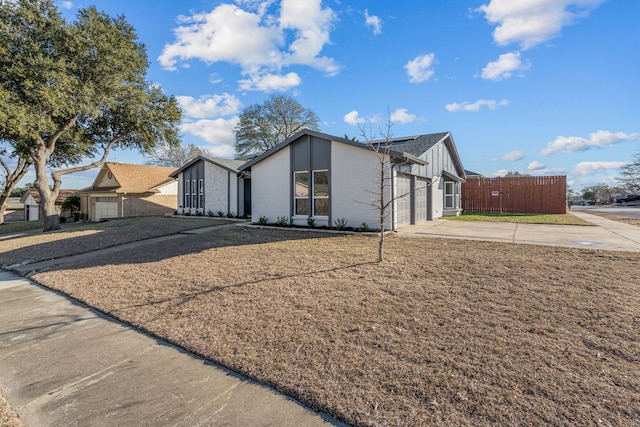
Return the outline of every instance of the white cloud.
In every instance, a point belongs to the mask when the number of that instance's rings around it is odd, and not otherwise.
[[[282,76],[282,68],[293,65],[306,65],[322,71],[328,75],[336,75],[340,68],[331,57],[320,56],[320,52],[330,41],[330,32],[337,15],[329,8],[322,8],[320,0],[299,1],[295,0],[280,0],[278,12],[268,13],[274,1],[239,0],[237,5],[221,4],[209,12],[196,13],[178,18],[179,26],[174,29],[175,42],[165,45],[157,61],[166,69],[174,70],[186,61],[197,59],[209,64],[217,62],[227,62],[239,65],[243,74],[251,76],[249,80],[242,80],[240,84],[253,90],[280,90],[285,87],[291,87],[295,81],[300,84],[299,76],[293,72]]]
[[[573,171],[573,174],[583,176],[591,175],[611,170],[618,169],[630,163],[628,162],[606,161],[599,161],[595,162],[581,162],[576,165]]]
[[[468,111],[475,112],[479,111],[481,107],[485,106],[491,110],[495,110],[496,108],[509,105],[509,102],[506,100],[499,100],[501,101],[481,99],[473,103],[464,102],[460,104],[456,103],[447,104],[445,107],[449,112],[453,112]]]
[[[481,77],[486,80],[498,81],[512,77],[513,73],[517,71],[521,72],[529,69],[531,65],[527,62],[523,64],[520,52],[510,52],[499,56],[498,60],[488,63],[487,65],[482,71]]]
[[[503,177],[509,173],[511,171],[506,169],[501,169],[490,174],[490,176],[497,177]]]
[[[435,56],[434,52],[429,54],[419,55],[415,58],[409,61],[404,67],[407,71],[411,83],[420,83],[426,81],[434,74],[433,65],[435,61]]]
[[[226,93],[219,95],[204,95],[197,99],[190,96],[176,96],[177,101],[184,112],[185,116],[198,119],[237,114],[241,103],[236,96]]]
[[[366,8],[364,12],[365,18],[365,22],[367,26],[372,26],[374,35],[378,35],[382,33],[382,23],[381,19],[377,16],[373,15],[369,15],[368,11]]]
[[[492,35],[497,44],[502,46],[517,42],[524,49],[528,49],[559,35],[564,26],[572,24],[576,19],[587,16],[595,8],[605,0],[492,0],[487,4],[483,4],[477,10],[485,14],[486,21],[497,26]]]
[[[521,160],[525,157],[525,153],[520,150],[516,150],[503,154],[501,157],[492,159],[495,161],[499,160],[504,161],[516,161]]]
[[[358,125],[363,123],[366,121],[364,118],[360,118],[359,115],[358,111],[354,110],[345,115],[343,119],[345,123],[349,124],[350,125]]]
[[[240,119],[237,116],[229,119],[220,118],[214,119],[204,119],[191,122],[186,122],[181,125],[181,131],[189,133],[217,146],[230,146],[233,151],[235,144],[235,136],[234,129]]]
[[[301,79],[298,74],[294,72],[291,72],[285,75],[269,74],[260,75],[260,74],[252,76],[249,79],[239,80],[240,89],[244,90],[271,91],[285,91],[301,84]]]
[[[71,10],[69,9],[73,8],[73,3],[70,1],[64,1],[62,2],[62,6],[64,9]]]
[[[395,110],[392,114],[391,112],[390,118],[391,122],[408,123],[409,123],[413,122],[416,118],[416,116],[412,114],[409,114],[407,109],[402,108]]]
[[[533,161],[531,162],[530,162],[527,168],[530,171],[536,171],[541,170],[545,168],[545,165],[537,161]]]
[[[573,153],[580,151],[585,151],[592,148],[600,148],[615,144],[624,141],[640,139],[640,133],[633,133],[629,134],[622,132],[618,132],[614,133],[609,131],[598,130],[597,132],[590,134],[588,139],[582,137],[574,136],[567,137],[561,136],[557,137],[554,141],[548,143],[547,148],[541,151],[540,155],[547,156],[559,152]]]

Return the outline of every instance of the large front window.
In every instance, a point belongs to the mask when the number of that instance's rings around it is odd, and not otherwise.
[[[192,208],[196,208],[197,206],[197,201],[196,184],[196,180],[192,180],[191,183],[191,206]]]
[[[314,216],[329,216],[329,175],[328,170],[313,171],[313,196]]]
[[[199,206],[198,204],[199,209],[204,207],[204,183],[203,179],[199,179],[198,184],[198,200]]]
[[[184,208],[186,208],[190,207],[190,198],[191,200],[190,191],[190,181],[185,179],[184,184],[184,191],[183,198],[184,196],[183,204]]]
[[[444,208],[447,209],[455,209],[459,208],[460,204],[460,198],[459,183],[452,181],[445,181]]]
[[[302,215],[307,216],[309,213],[309,175],[307,171],[301,172],[294,172],[294,183],[295,187],[294,192],[294,211],[295,215]]]

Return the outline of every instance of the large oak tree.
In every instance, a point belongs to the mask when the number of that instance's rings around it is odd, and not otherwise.
[[[0,98],[4,110],[0,117],[0,140],[7,141],[18,156],[33,163],[36,174],[34,186],[39,193],[44,216],[44,231],[59,228],[59,217],[54,203],[60,190],[62,176],[100,166],[113,148],[134,148],[144,152],[151,150],[159,143],[177,144],[181,112],[174,98],[164,94],[160,88],[146,81],[148,62],[145,46],[138,40],[134,29],[123,16],[112,17],[91,7],[79,10],[75,22],[69,23],[63,19],[52,0],[19,0],[14,2],[0,2]],[[55,169],[49,178],[48,169]]]
[[[295,98],[282,94],[270,95],[262,104],[250,105],[241,112],[238,123],[235,129],[236,139],[236,153],[238,158],[259,154],[268,150],[303,129],[318,130],[318,118],[315,112],[302,106]]]

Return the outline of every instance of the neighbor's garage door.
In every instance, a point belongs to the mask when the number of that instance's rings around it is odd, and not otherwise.
[[[415,196],[415,223],[423,222],[427,220],[427,187],[428,181],[424,178],[416,178]]]
[[[97,197],[92,199],[93,201],[93,208],[94,216],[93,220],[96,221],[109,218],[114,218],[118,217],[117,201],[116,197]]]
[[[406,175],[399,174],[397,175],[396,198],[397,196],[396,205],[397,209],[396,226],[400,227],[410,224],[411,216],[411,177]]]

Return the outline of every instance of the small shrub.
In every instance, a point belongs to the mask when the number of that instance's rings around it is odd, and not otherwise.
[[[220,210],[216,212],[217,216],[220,217],[224,217],[225,215],[223,211]]]
[[[191,212],[189,211],[187,211],[183,214],[186,216],[191,216]]]
[[[60,216],[59,218],[59,222],[62,223],[66,223],[67,219],[65,216]]]
[[[80,220],[83,215],[81,213],[77,212],[75,212],[73,218],[74,216],[74,221],[77,222]]]
[[[207,215],[210,217],[214,217],[215,214],[214,213],[212,210],[208,210]]]
[[[288,218],[283,216],[284,217],[278,217],[276,221],[276,225],[281,226],[281,227],[286,226],[288,222]]]
[[[201,211],[197,211],[197,216],[203,216],[203,212]]]
[[[347,220],[344,218],[336,218],[334,221],[334,227],[338,230],[345,230],[347,226]]]
[[[309,227],[315,227],[315,219],[313,218],[307,218],[307,223]]]
[[[228,211],[227,217],[230,218],[234,218],[238,215],[234,212],[230,211],[229,213]]]
[[[367,223],[365,222],[364,222],[360,225],[359,230],[359,231],[366,232],[368,232],[370,229]]]
[[[263,215],[264,216],[260,216],[258,220],[258,223],[262,225],[266,225],[268,221],[268,219],[267,217]]]

